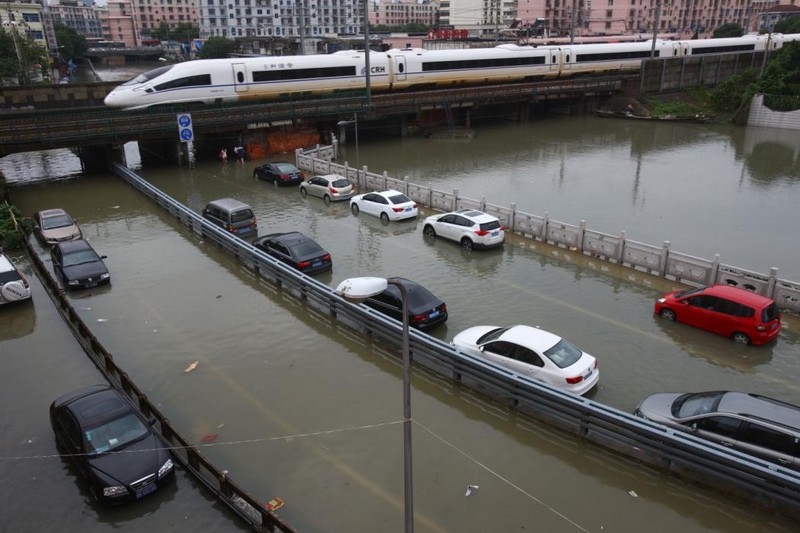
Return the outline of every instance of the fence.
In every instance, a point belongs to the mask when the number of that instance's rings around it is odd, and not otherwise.
[[[409,333],[409,345],[414,365],[481,392],[513,409],[552,424],[576,436],[601,445],[624,455],[737,496],[766,509],[800,520],[800,473],[648,421],[591,400],[573,395],[456,350],[448,344],[413,328]],[[209,223],[197,214],[164,194],[123,166],[116,164],[114,172],[166,210],[168,214],[208,242],[212,242],[234,255],[258,277],[288,296],[299,300],[312,312],[389,343],[399,358],[402,344],[402,324],[362,304],[351,304],[335,293],[331,288],[276,261],[248,243]],[[315,155],[331,155],[333,147],[314,149]],[[383,176],[371,177],[382,181]]]
[[[800,283],[778,278],[776,267],[765,274],[721,263],[719,253],[710,260],[670,250],[670,241],[665,241],[660,247],[627,239],[624,230],[617,236],[588,228],[584,220],[576,225],[550,219],[547,211],[541,216],[518,211],[515,202],[506,207],[488,203],[484,197],[478,200],[461,196],[458,190],[447,192],[411,183],[406,179],[390,178],[386,172],[382,174],[369,173],[367,166],[358,169],[334,162],[339,144],[335,140],[332,146],[319,146],[305,151],[299,148],[295,153],[297,166],[313,173],[335,173],[345,176],[361,190],[397,189],[419,204],[434,209],[445,211],[468,208],[474,208],[496,216],[507,229],[520,236],[541,241],[607,261],[694,286],[725,284],[750,290],[773,299],[781,309],[800,313]]]

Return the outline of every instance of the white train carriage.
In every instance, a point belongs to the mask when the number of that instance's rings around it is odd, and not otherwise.
[[[274,98],[285,95],[328,94],[342,91],[363,90],[365,77],[365,60],[363,52],[343,51],[328,55],[276,56],[189,61],[162,67],[146,72],[112,90],[104,99],[107,106],[137,109],[160,104],[204,103],[216,103]],[[386,54],[372,52],[370,56],[370,85],[376,92],[391,87],[389,60]]]
[[[393,89],[401,89],[427,87],[501,83],[510,81],[533,80],[558,76],[559,65],[551,63],[550,47],[537,47],[510,45],[501,45],[493,48],[449,50],[393,49],[387,52],[393,67]]]
[[[558,51],[560,55],[562,76],[581,74],[597,74],[636,71],[640,68],[643,60],[650,59],[653,50],[653,46],[652,41],[602,44],[591,44],[572,46],[561,46]],[[655,58],[668,57],[672,52],[672,41],[657,40],[654,54]]]

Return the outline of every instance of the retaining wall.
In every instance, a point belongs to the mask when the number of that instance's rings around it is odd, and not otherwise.
[[[754,96],[751,102],[749,115],[747,123],[748,126],[758,126],[796,130],[800,130],[800,110],[784,112],[774,111],[765,106],[763,102],[764,98],[764,94],[759,94]]]

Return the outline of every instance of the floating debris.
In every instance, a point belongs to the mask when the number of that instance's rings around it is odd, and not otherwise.
[[[98,317],[97,322],[106,322],[109,320],[104,318],[103,318],[99,318]]]
[[[468,497],[474,492],[472,491],[477,491],[480,487],[477,485],[468,484],[466,490],[465,496]]]
[[[196,369],[199,364],[199,361],[194,361],[183,371],[186,373],[187,373],[191,372]]]
[[[215,441],[220,436],[217,434],[208,434],[204,436],[199,440],[203,443],[210,443]]]
[[[285,502],[281,498],[276,497],[265,503],[264,507],[269,511],[274,511],[282,507]]]
[[[632,497],[637,498],[638,496],[638,494],[634,491],[633,490],[629,491],[629,493]]]

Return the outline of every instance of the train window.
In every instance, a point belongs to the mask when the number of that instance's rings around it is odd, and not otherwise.
[[[718,53],[726,53],[742,51],[752,51],[756,48],[754,44],[748,44],[746,45],[720,46],[708,47],[692,47],[691,51],[691,55],[713,54]]]
[[[164,74],[173,68],[173,65],[167,65],[169,66],[160,67],[143,73],[122,84],[124,86],[140,84],[155,78]]]
[[[497,58],[493,59],[439,61],[435,62],[426,62],[422,64],[422,71],[437,71],[456,70],[479,69],[498,67],[513,67],[543,64],[545,63],[545,57],[541,56],[532,57]]]
[[[580,63],[585,62],[610,61],[629,59],[638,59],[649,58],[651,53],[649,49],[644,51],[632,51],[609,53],[576,54],[576,62]],[[660,54],[657,49],[654,56],[658,58]]]
[[[553,55],[552,58],[552,64],[556,64],[557,62],[556,55]]]
[[[404,65],[405,64],[402,63],[398,64],[398,71],[401,73],[405,72],[404,71]]]
[[[170,89],[186,87],[206,86],[211,85],[211,78],[210,74],[201,74],[172,80],[155,86],[155,91],[160,91]]]
[[[240,83],[244,83],[245,79],[244,73],[242,72],[237,72],[237,81]]]
[[[279,81],[315,78],[327,78],[353,76],[357,73],[355,66],[341,66],[339,67],[316,68],[294,69],[279,69],[268,71],[253,71],[253,82],[262,82]]]

